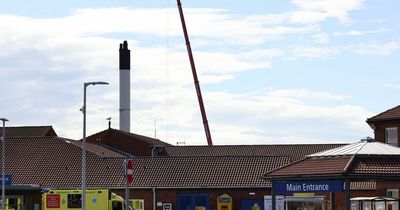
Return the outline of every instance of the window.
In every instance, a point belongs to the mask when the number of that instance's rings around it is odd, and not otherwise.
[[[113,201],[112,204],[112,209],[115,210],[123,210],[122,206],[122,202],[120,201]]]
[[[18,198],[8,198],[9,205],[8,209],[19,209],[18,206]]]
[[[82,195],[80,194],[68,194],[68,204],[67,208],[80,208],[82,207],[81,200]]]
[[[387,127],[389,128],[385,128],[385,141],[386,143],[394,146],[398,146],[398,128],[396,127]]]
[[[390,197],[398,199],[400,198],[399,195],[399,189],[387,189],[386,192],[387,197]]]
[[[130,199],[129,202],[131,207],[136,210],[143,210],[144,208],[144,199]]]

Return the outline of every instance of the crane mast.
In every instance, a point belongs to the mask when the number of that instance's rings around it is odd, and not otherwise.
[[[180,18],[184,35],[188,54],[190,62],[193,77],[196,91],[197,95],[203,122],[205,132],[207,140],[208,145],[211,146],[213,145],[212,141],[211,134],[209,127],[205,109],[202,97],[200,86],[197,75],[193,56],[190,44],[188,33],[186,27],[181,1],[177,0],[177,5],[179,10]]]

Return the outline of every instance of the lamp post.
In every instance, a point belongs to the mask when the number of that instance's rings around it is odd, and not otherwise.
[[[84,83],[84,94],[82,111],[83,115],[83,130],[82,149],[82,196],[81,198],[82,210],[86,210],[86,88],[91,85],[107,85],[110,83],[100,81],[98,82],[90,82]]]
[[[5,122],[9,120],[5,118],[0,118],[0,119],[3,123],[2,138],[2,205],[2,210],[5,210]]]

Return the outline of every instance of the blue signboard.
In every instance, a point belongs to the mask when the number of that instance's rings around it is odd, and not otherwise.
[[[274,182],[274,188],[275,192],[280,193],[295,193],[328,192],[342,192],[343,190],[343,184],[342,180],[309,180],[305,181],[278,181]]]
[[[12,176],[7,174],[5,176],[5,185],[11,185],[12,183]],[[0,187],[1,189],[2,178],[2,174],[0,174]]]

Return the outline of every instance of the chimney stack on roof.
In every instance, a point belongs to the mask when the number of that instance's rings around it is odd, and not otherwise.
[[[128,45],[127,41],[124,41],[123,44],[120,44],[119,55],[119,67],[120,71],[119,75],[120,79],[119,90],[119,103],[120,101],[119,115],[120,119],[119,120],[120,130],[130,132],[130,50],[128,49]]]

